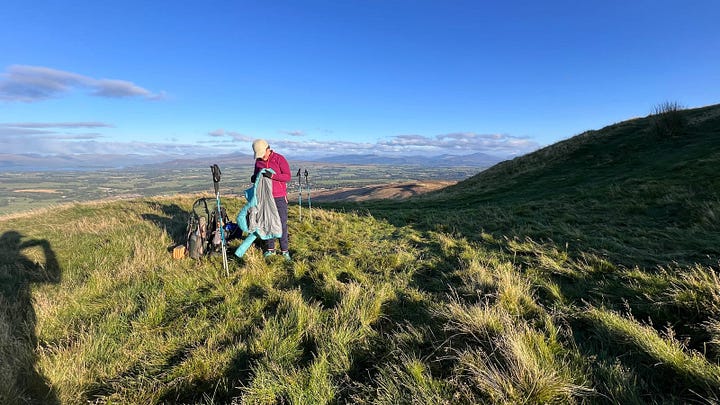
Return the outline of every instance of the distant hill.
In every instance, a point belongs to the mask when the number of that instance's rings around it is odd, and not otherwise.
[[[311,197],[313,202],[336,201],[364,201],[382,199],[405,199],[433,191],[457,183],[454,181],[429,181],[412,182],[390,183],[364,186],[362,187],[346,187],[337,189],[321,190],[315,191]],[[288,195],[293,201],[297,198],[297,191]]]
[[[157,165],[170,168],[195,167],[204,167],[213,164],[217,164],[221,166],[235,166],[242,165],[252,167],[254,160],[252,155],[239,153],[235,153],[218,155],[214,156],[185,158],[179,158],[149,165],[152,166]]]
[[[373,154],[341,155],[328,156],[315,158],[303,157],[295,157],[284,153],[292,163],[302,162],[307,163],[318,163],[364,165],[414,166],[429,167],[470,167],[487,168],[505,159],[484,153],[477,153],[466,155],[450,155],[446,154],[434,156],[385,156]],[[254,160],[251,155],[234,153],[232,154],[220,155],[210,158],[177,159],[159,164],[170,167],[204,164],[211,161],[223,165],[252,165]]]
[[[136,155],[84,154],[86,155],[73,154],[57,155],[49,156],[31,153],[27,154],[14,154],[0,153],[0,171],[39,171],[74,170],[113,169],[130,167],[158,162],[157,156]]]
[[[505,159],[484,153],[475,153],[466,155],[453,155],[421,156],[416,155],[395,157],[383,156],[374,154],[354,155],[343,155],[331,156],[315,159],[315,161],[329,163],[362,164],[385,165],[407,165],[430,166],[457,166],[480,167],[489,167]]]
[[[167,155],[144,155],[86,154],[69,154],[48,156],[37,154],[0,154],[0,171],[28,171],[85,170],[118,169],[159,166],[172,167],[205,166],[208,162],[222,164],[252,164],[253,160],[251,155],[237,153],[214,156],[169,159]]]
[[[254,160],[251,154],[235,153],[210,156],[179,158],[170,159],[166,156],[152,155],[80,155],[72,154],[47,156],[36,154],[0,154],[0,171],[39,171],[108,169],[129,168],[141,166],[163,166],[168,167],[205,166],[208,162],[223,165],[252,165]],[[445,167],[478,167],[483,168],[490,167],[504,159],[483,153],[476,153],[468,155],[410,156],[394,157],[375,155],[342,155],[322,157],[316,159],[303,157],[296,158],[286,153],[286,156],[293,161],[366,165],[405,165]]]

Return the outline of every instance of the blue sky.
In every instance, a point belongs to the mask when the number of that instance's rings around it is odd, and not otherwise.
[[[589,130],[649,113],[664,100],[694,107],[720,103],[720,1],[695,1],[433,1],[375,0],[359,1],[84,1],[10,0],[0,15],[0,153],[72,154],[76,153],[169,155],[250,152],[252,139],[263,137],[282,154],[298,156],[356,153],[403,154],[461,154],[481,152],[507,157],[522,154]]]

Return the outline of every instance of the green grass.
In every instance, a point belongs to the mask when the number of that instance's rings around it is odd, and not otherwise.
[[[720,163],[720,106],[684,111],[686,124],[683,137],[658,137],[652,130],[653,116],[615,124],[597,131],[589,131],[522,157],[501,163],[451,187],[399,204],[390,201],[359,204],[339,204],[345,209],[363,209],[396,225],[415,223],[419,229],[431,229],[457,234],[479,241],[484,233],[500,238],[530,238],[539,242],[550,241],[559,246],[567,246],[572,253],[591,253],[625,265],[655,266],[682,260],[683,264],[699,263],[716,266],[720,248],[720,177],[716,173]]]
[[[686,111],[685,136],[654,139],[650,118],[631,121],[586,134],[498,166],[441,193],[400,203],[334,204],[304,212],[301,222],[297,205],[290,208],[292,264],[277,258],[266,263],[259,249],[250,249],[242,261],[231,260],[228,278],[219,258],[173,260],[169,249],[181,242],[193,195],[76,204],[9,216],[0,220],[0,403],[293,403],[297,404],[350,403],[719,403],[720,384],[720,279],[718,275],[718,182],[713,168],[718,166],[718,107]],[[223,198],[229,213],[239,212],[243,199]]]

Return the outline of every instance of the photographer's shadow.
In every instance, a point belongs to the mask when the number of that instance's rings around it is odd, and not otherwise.
[[[36,356],[37,338],[35,334],[36,318],[30,286],[34,283],[59,283],[61,276],[60,267],[48,241],[44,239],[27,239],[18,231],[6,231],[0,238],[0,403],[21,403],[58,404],[58,400],[48,381],[36,370]],[[42,251],[42,257],[36,260],[31,259],[39,255],[38,251]]]

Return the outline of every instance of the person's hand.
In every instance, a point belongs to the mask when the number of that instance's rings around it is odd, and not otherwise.
[[[272,179],[272,175],[274,174],[268,171],[264,171],[262,174],[263,176],[267,178]]]

